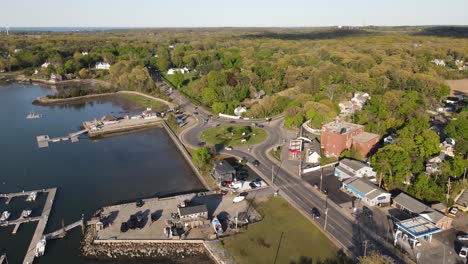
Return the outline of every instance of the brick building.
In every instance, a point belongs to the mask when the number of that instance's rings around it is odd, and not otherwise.
[[[365,132],[363,126],[351,123],[338,121],[334,121],[323,126],[321,137],[321,144],[322,152],[327,156],[334,156],[338,157],[343,151],[349,149],[353,146],[360,155],[365,158],[373,147],[378,143],[380,137],[376,134]]]

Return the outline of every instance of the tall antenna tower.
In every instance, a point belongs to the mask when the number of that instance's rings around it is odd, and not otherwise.
[[[6,28],[6,34],[9,35],[9,26],[8,25],[4,28]]]

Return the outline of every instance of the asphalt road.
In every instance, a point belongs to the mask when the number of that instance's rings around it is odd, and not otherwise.
[[[235,120],[236,124],[252,124],[253,122],[264,125],[263,129],[267,130],[268,136],[264,142],[255,146],[249,151],[237,148],[230,151],[220,151],[223,153],[238,157],[245,157],[249,161],[248,165],[266,181],[272,183],[272,173],[274,178],[272,186],[278,190],[280,195],[284,197],[324,230],[326,221],[326,231],[342,249],[355,257],[362,256],[365,252],[377,251],[382,254],[390,256],[399,263],[405,263],[392,246],[370,230],[361,222],[345,212],[325,196],[312,188],[301,179],[284,170],[274,161],[269,158],[267,152],[286,137],[282,129],[283,118],[279,115],[268,122],[266,120],[256,121]],[[178,91],[173,89],[169,96],[176,103],[187,113],[193,115],[197,122],[188,125],[179,136],[184,144],[192,148],[197,148],[202,131],[217,124],[224,125],[229,125],[231,121],[218,118],[208,118],[212,114],[201,107],[196,107]],[[312,207],[317,207],[322,216],[318,219],[313,219],[310,214]],[[250,164],[254,160],[258,160],[260,164],[257,168]],[[164,83],[159,83],[167,92],[170,88]],[[211,121],[205,122],[206,118]],[[198,114],[194,115],[195,110]]]

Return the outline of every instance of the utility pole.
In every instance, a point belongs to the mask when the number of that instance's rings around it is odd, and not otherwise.
[[[327,228],[327,224],[328,212],[328,208],[325,208],[325,221],[324,226],[324,230],[325,232]]]
[[[320,192],[322,192],[322,185],[323,171],[323,167],[321,168],[320,183]]]
[[[450,183],[450,177],[449,175],[447,186],[448,188],[446,197],[447,201],[447,204],[450,196],[451,181]]]
[[[465,167],[464,172],[463,178],[463,182],[465,182],[466,173],[467,167]]]
[[[367,250],[367,244],[368,240],[365,240],[364,243],[364,256],[366,256]]]

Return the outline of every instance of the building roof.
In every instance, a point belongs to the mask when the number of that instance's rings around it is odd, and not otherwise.
[[[324,128],[329,131],[338,134],[346,134],[354,131],[364,127],[361,125],[355,124],[347,122],[334,121],[324,125]]]
[[[389,194],[389,193],[368,181],[360,178],[352,177],[344,181],[344,184],[351,187],[355,190],[363,194],[369,199],[373,199],[383,194]]]
[[[109,114],[106,115],[101,118],[101,121],[113,121],[117,119],[113,116],[114,115]]]
[[[455,202],[456,204],[464,207],[468,207],[468,191],[464,190],[462,192],[456,200]]]
[[[432,223],[436,223],[441,220],[444,216],[443,214],[437,211],[423,203],[412,197],[402,192],[392,200],[409,211],[420,215],[428,220],[434,222]]]
[[[396,222],[396,225],[403,230],[415,238],[417,238],[421,237],[440,232],[442,230],[426,219],[420,216],[417,217],[398,222]]]
[[[357,171],[365,167],[370,167],[368,164],[360,161],[349,159],[345,158],[340,161],[340,165],[342,164],[351,168],[356,171]]]
[[[369,142],[369,141],[379,137],[379,136],[380,135],[367,132],[362,132],[364,133],[360,133],[360,134],[353,137],[352,140],[363,143]]]
[[[222,174],[225,173],[233,173],[231,172],[236,170],[225,160],[219,160],[221,161],[216,161],[215,164],[214,168],[217,172]]]
[[[182,207],[178,208],[180,217],[181,216],[184,216],[201,213],[207,213],[208,211],[207,207],[204,203],[203,205],[190,206],[186,207]]]

